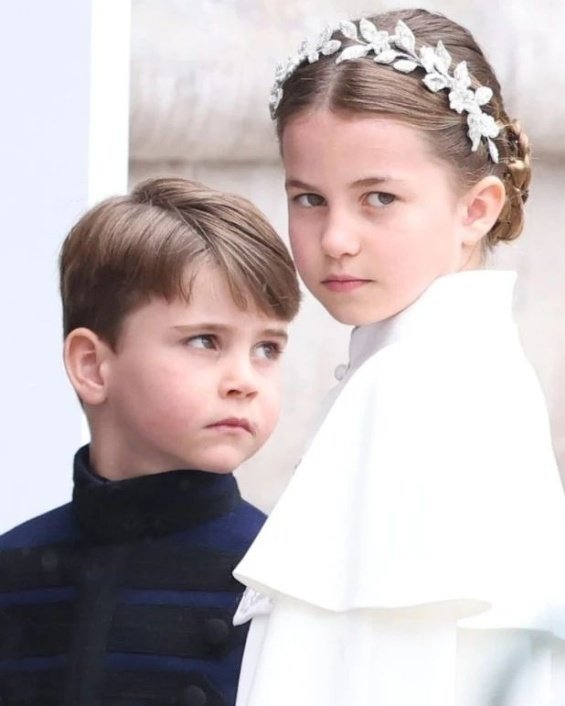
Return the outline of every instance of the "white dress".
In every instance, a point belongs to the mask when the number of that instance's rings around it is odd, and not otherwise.
[[[391,319],[353,331],[349,368],[336,397],[290,483],[250,550],[233,573],[249,588],[235,621],[253,618],[245,653],[237,706],[547,706],[564,702],[559,671],[565,620],[565,499],[553,453],[545,402],[536,376],[521,348],[511,311],[514,273],[475,270],[440,277],[413,305]]]

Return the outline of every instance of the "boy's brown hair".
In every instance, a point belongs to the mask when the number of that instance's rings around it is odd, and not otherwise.
[[[203,264],[216,265],[224,275],[237,305],[245,309],[251,301],[262,313],[289,322],[297,313],[300,297],[296,272],[286,246],[259,210],[245,198],[214,190],[199,183],[176,177],[151,179],[138,184],[129,195],[109,198],[88,211],[71,230],[63,244],[60,256],[60,287],[62,299],[64,336],[77,327],[88,327],[115,349],[124,317],[153,297],[190,299],[192,281],[185,276],[187,267],[192,268],[192,278]]]

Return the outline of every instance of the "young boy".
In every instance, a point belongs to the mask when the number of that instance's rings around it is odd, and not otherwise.
[[[72,502],[15,528],[0,538],[0,705],[5,706],[138,706],[228,706],[234,703],[245,633],[231,621],[243,588],[232,578],[232,571],[262,525],[263,515],[241,499],[232,471],[261,447],[273,430],[279,410],[279,358],[286,339],[286,325],[298,311],[299,293],[294,267],[284,245],[260,213],[247,201],[177,177],[143,182],[128,196],[108,199],[82,216],[63,244],[60,267],[65,339],[64,356],[67,373],[88,418],[92,442],[76,452]]]

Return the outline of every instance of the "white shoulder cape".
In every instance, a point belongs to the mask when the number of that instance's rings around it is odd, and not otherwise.
[[[342,611],[354,608],[408,606],[440,601],[459,601],[463,615],[473,615],[490,608],[476,624],[522,626],[553,602],[565,599],[565,502],[553,452],[545,403],[537,378],[523,354],[510,314],[509,296],[500,304],[487,286],[484,307],[475,318],[450,320],[432,307],[430,320],[410,322],[405,330],[388,332],[380,347],[347,381],[265,526],[234,574],[239,580],[265,594],[281,593],[329,610]],[[509,273],[467,272],[442,279],[481,279],[479,292],[494,278],[513,281]],[[451,281],[446,292],[450,306],[460,293]]]
[[[238,580],[284,607],[287,626],[294,620],[298,646],[301,628],[315,615],[323,635],[334,619],[329,614],[356,615],[370,609],[372,618],[399,616],[421,620],[428,617],[464,628],[538,628],[559,631],[559,608],[565,601],[565,502],[553,452],[546,406],[536,375],[523,354],[511,315],[513,273],[467,272],[438,279],[416,303],[393,319],[353,333],[352,359],[357,335],[359,366],[353,365],[338,395],[277,506],[234,574]]]

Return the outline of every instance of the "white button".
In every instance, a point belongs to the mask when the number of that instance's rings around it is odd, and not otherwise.
[[[348,365],[344,364],[340,364],[335,368],[334,375],[337,381],[341,381],[345,376],[348,370]]]

